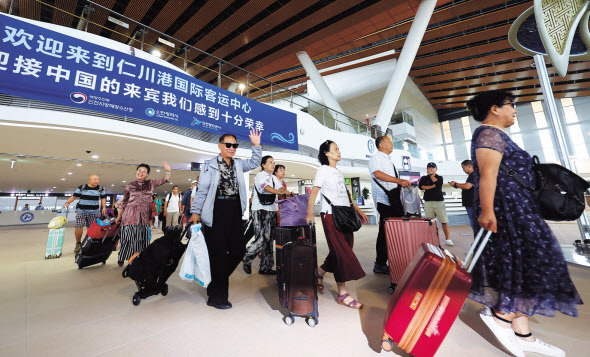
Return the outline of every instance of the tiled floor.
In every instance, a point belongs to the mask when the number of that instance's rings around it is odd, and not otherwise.
[[[197,285],[181,281],[175,273],[169,281],[170,289],[167,297],[158,296],[149,298],[136,307],[130,303],[136,288],[132,280],[121,278],[121,269],[116,264],[116,256],[112,255],[106,266],[99,265],[79,270],[73,262],[73,227],[66,227],[66,251],[61,258],[45,261],[43,257],[48,229],[40,227],[0,227],[0,356],[275,356],[369,356],[379,353],[384,313],[390,296],[387,292],[388,276],[373,274],[374,242],[377,231],[376,226],[365,226],[355,236],[355,251],[368,276],[348,285],[352,295],[367,306],[359,312],[336,304],[335,282],[330,275],[326,280],[327,293],[319,298],[320,320],[316,327],[310,329],[301,318],[291,327],[281,322],[285,312],[279,306],[274,278],[253,273],[250,277],[239,267],[230,279],[230,300],[234,306],[232,310],[220,311],[207,307],[205,290]],[[501,356],[506,355],[477,316],[480,306],[468,300],[437,356]],[[559,314],[556,318],[534,317],[531,325],[537,336],[566,350],[569,356],[589,356],[590,307],[582,305],[579,319]],[[590,278],[588,269],[570,266],[570,273],[584,301],[590,301]],[[456,244],[451,250],[459,256],[464,256],[472,239],[466,226],[451,227],[452,237]],[[554,225],[559,241],[570,242],[578,229],[571,225]],[[327,252],[322,227],[318,224],[318,250],[321,261]],[[407,355],[396,348],[391,355]]]

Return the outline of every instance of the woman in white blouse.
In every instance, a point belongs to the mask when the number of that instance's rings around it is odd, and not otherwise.
[[[246,249],[246,253],[243,259],[243,269],[247,274],[251,274],[251,262],[260,252],[261,264],[260,262],[259,274],[266,275],[275,275],[277,272],[272,269],[274,265],[274,260],[272,238],[272,234],[277,224],[277,215],[278,207],[276,195],[286,193],[286,189],[282,187],[281,183],[273,173],[275,166],[274,159],[270,156],[264,156],[261,161],[261,165],[262,171],[256,175],[254,185],[254,190],[252,202],[252,213],[255,239]],[[264,201],[269,198],[272,203],[268,204],[262,204],[261,199]]]
[[[338,290],[338,303],[354,309],[360,309],[364,306],[347,293],[345,282],[359,279],[366,276],[353,250],[354,233],[345,233],[336,229],[332,216],[332,207],[326,200],[326,196],[334,206],[348,206],[352,204],[362,219],[363,223],[368,223],[367,217],[350,198],[342,174],[336,167],[337,162],[341,160],[341,156],[338,146],[333,142],[328,140],[319,147],[318,159],[322,165],[317,171],[310,196],[306,221],[314,223],[313,208],[317,195],[321,192],[321,219],[329,249],[329,253],[325,260],[323,265],[318,268],[318,291],[322,294],[326,292],[323,283],[324,275],[328,272],[334,274]]]

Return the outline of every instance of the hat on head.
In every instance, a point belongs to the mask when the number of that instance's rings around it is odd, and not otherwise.
[[[430,167],[434,168],[437,168],[437,166],[434,162],[430,162],[427,164],[427,168],[432,168]]]
[[[198,183],[198,182],[199,181],[195,180],[191,182],[191,184]]]

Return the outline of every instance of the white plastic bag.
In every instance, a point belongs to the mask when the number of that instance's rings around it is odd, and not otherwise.
[[[201,230],[201,224],[191,225],[191,238],[181,265],[179,275],[182,280],[191,281],[195,281],[204,287],[207,287],[211,281],[210,265],[208,252],[204,236]]]

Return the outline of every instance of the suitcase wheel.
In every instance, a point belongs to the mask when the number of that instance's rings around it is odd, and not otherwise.
[[[166,296],[168,293],[169,289],[167,284],[164,284],[163,288],[162,286],[161,294],[162,296]]]
[[[387,290],[389,294],[393,294],[397,286],[397,285],[392,283],[388,288]]]
[[[138,306],[140,304],[141,300],[141,299],[140,295],[136,293],[136,295],[135,293],[132,299],[132,302],[134,306]]]
[[[103,260],[102,265],[106,265],[106,261],[104,261]]]
[[[294,319],[295,320],[293,316],[288,316],[286,317],[285,317],[284,321],[286,325],[290,326],[294,323]]]
[[[308,318],[307,321],[306,321],[309,326],[312,327],[316,326],[318,322],[318,319],[316,318]]]
[[[381,345],[383,350],[387,352],[392,351],[393,347],[393,342],[392,340],[388,338],[384,338]]]
[[[63,253],[59,253],[56,257],[56,258],[60,258],[62,254]]]

